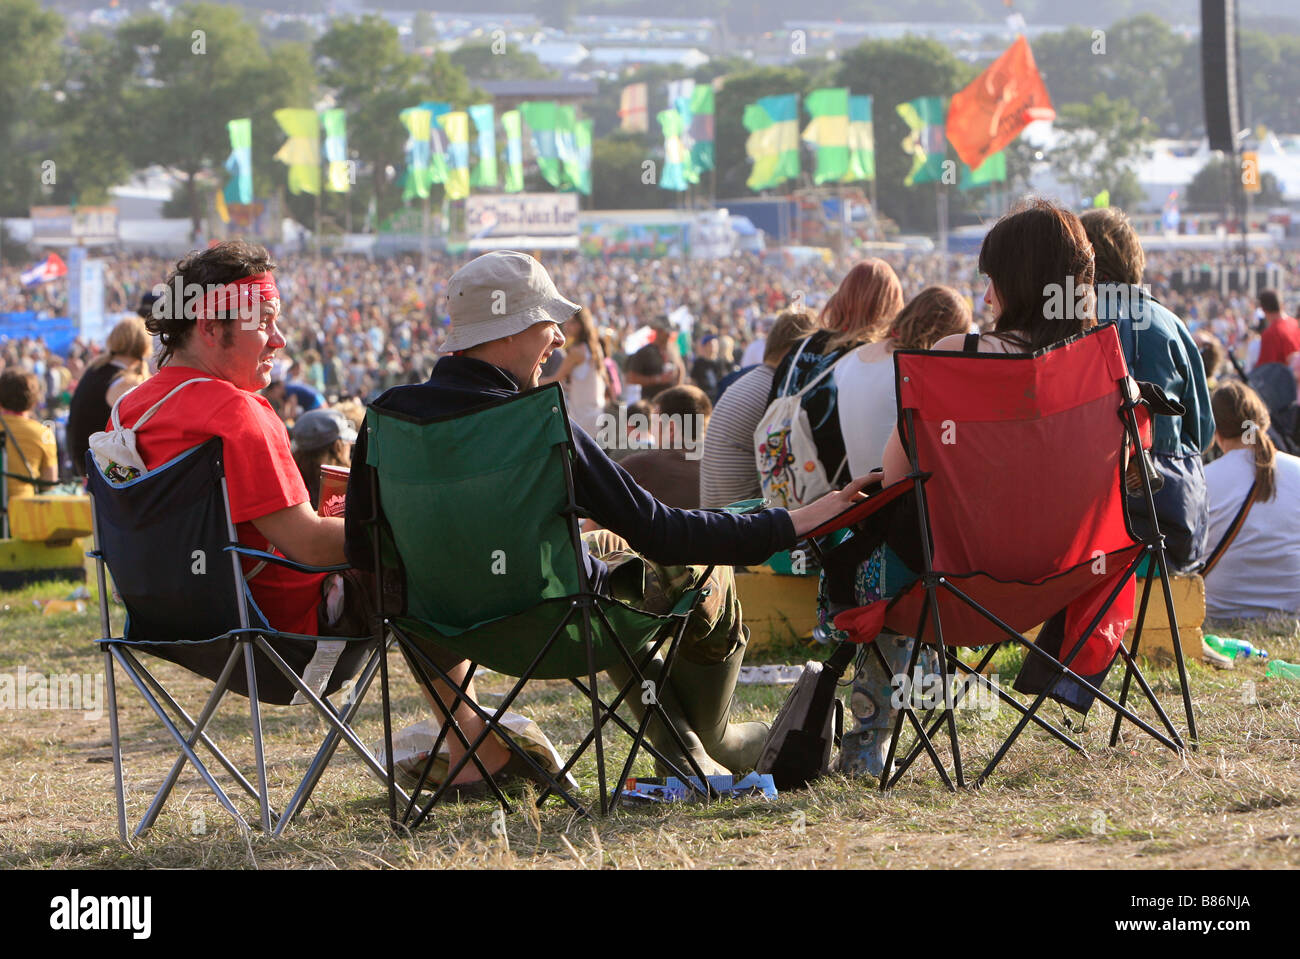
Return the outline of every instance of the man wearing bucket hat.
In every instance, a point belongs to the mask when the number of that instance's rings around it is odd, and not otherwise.
[[[801,536],[853,504],[866,478],[792,513],[779,508],[745,515],[674,509],[657,501],[605,454],[595,441],[574,423],[574,482],[578,503],[603,529],[583,534],[584,562],[594,590],[613,595],[611,571],[629,562],[644,561],[646,568],[643,608],[668,611],[703,570],[690,567],[716,564],[709,598],[699,606],[660,702],[705,774],[744,773],[755,766],[767,733],[764,723],[729,723],[731,700],[748,636],[734,588],[732,564],[759,564],[776,552],[792,548]],[[374,402],[377,408],[422,418],[460,414],[536,386],[542,364],[565,341],[559,326],[581,307],[560,294],[543,266],[529,255],[500,250],[476,258],[451,276],[447,289],[451,328],[442,356],[425,384],[392,388]],[[362,569],[373,569],[374,563],[362,518],[371,514],[374,493],[363,471],[350,480],[346,517],[348,561]],[[492,773],[507,765],[508,750],[490,738],[478,756]],[[657,749],[681,765],[685,761],[666,731],[652,723],[648,732]],[[456,713],[471,739],[482,726],[468,706]],[[468,664],[452,659],[443,668],[459,683]],[[367,435],[363,426],[354,457],[364,463]],[[435,691],[445,704],[454,698],[450,689]],[[471,782],[476,774],[468,766],[460,781]]]

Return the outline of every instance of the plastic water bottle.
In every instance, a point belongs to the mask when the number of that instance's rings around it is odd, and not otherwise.
[[[1282,678],[1300,680],[1300,665],[1288,663],[1280,660],[1272,660],[1267,667],[1265,674],[1265,678]]]
[[[1221,637],[1211,634],[1206,634],[1204,638],[1207,645],[1218,652],[1231,658],[1268,658],[1268,652],[1262,649],[1256,649],[1249,641],[1228,637]]]

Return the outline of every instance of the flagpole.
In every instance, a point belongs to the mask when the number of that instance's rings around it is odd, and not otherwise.
[[[323,184],[315,196],[315,221],[314,226],[315,254],[318,260],[321,256],[321,242],[320,238],[321,218],[321,194],[323,190]]]
[[[427,269],[428,261],[428,249],[430,213],[429,198],[427,192],[422,201],[421,250],[421,264],[422,270]]]
[[[941,253],[941,264],[942,282],[946,285],[949,281],[948,221],[948,195],[942,180],[936,180],[936,205],[938,236]]]

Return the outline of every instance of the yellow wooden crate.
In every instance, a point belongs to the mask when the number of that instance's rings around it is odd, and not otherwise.
[[[11,499],[8,504],[10,535],[15,539],[30,542],[70,542],[76,538],[89,535],[92,531],[90,497],[85,495],[67,495],[45,494]]]
[[[751,568],[749,572],[737,573],[735,579],[745,624],[750,630],[750,647],[756,649],[797,639],[808,639],[817,623],[817,600],[818,576],[779,575],[766,566]]]

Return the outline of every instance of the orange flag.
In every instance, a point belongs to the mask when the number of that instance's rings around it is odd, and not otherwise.
[[[1028,41],[1021,35],[1004,53],[970,84],[951,98],[946,127],[947,136],[961,160],[975,170],[990,156],[1010,144],[1031,121],[1055,118],[1048,92],[1038,71]]]

